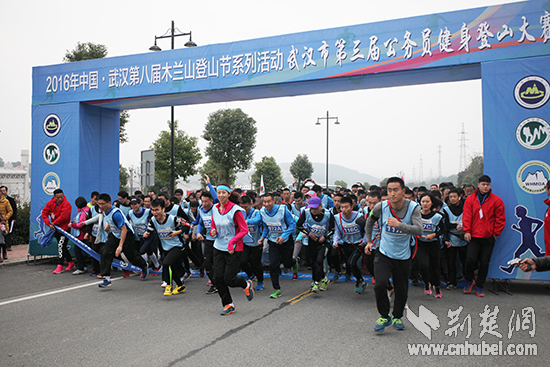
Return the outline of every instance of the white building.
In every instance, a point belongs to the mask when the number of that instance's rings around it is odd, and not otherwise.
[[[21,150],[21,166],[17,168],[0,167],[0,185],[5,185],[8,189],[8,195],[12,197],[17,198],[19,202],[30,202],[30,179],[29,150]]]

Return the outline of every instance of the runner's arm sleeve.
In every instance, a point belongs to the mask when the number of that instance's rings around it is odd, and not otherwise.
[[[403,222],[399,222],[397,229],[405,233],[415,236],[421,236],[423,231],[422,226],[422,219],[421,215],[420,206],[416,205],[412,213],[412,219],[411,217],[412,224],[408,224]]]
[[[367,243],[372,241],[372,232],[374,224],[378,221],[381,216],[382,209],[381,208],[382,203],[377,203],[369,215],[366,222],[365,234],[367,241]]]
[[[208,187],[211,194],[212,195],[214,204],[217,204],[219,201],[217,196],[217,192],[215,188],[213,187],[211,183],[208,183]]]
[[[285,205],[285,210],[284,219],[287,225],[287,228],[281,235],[284,241],[287,241],[290,236],[295,232],[296,228],[296,224],[292,215],[286,206]]]
[[[261,222],[262,221],[261,216],[257,210],[249,220],[248,218],[248,225],[259,225]]]

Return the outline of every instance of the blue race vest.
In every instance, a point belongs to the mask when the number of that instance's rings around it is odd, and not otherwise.
[[[309,208],[305,210],[305,218],[306,216],[305,223],[309,231],[319,238],[325,236],[329,231],[328,227],[331,213],[325,208],[323,218],[320,222],[315,221],[312,216]]]
[[[164,250],[167,251],[175,247],[184,247],[178,235],[171,238],[169,237],[169,233],[176,230],[174,225],[176,217],[177,216],[169,215],[165,223],[161,225],[155,218],[154,215],[151,220],[157,232],[159,239]]]
[[[249,234],[243,238],[243,243],[250,247],[254,247],[259,246],[257,241],[261,238],[262,230],[262,223],[260,220],[260,223],[255,225],[248,224]],[[255,209],[251,209],[250,212],[245,214],[245,220],[248,220],[256,216],[260,216],[259,210]]]
[[[439,240],[438,236],[436,236],[432,239],[430,240],[426,240],[425,238],[426,236],[436,232],[437,228],[438,225],[442,217],[442,215],[438,213],[435,213],[431,218],[427,219],[422,218],[422,222],[423,232],[421,240],[424,242],[438,242]]]
[[[467,241],[460,238],[461,233],[454,228],[449,231],[450,233],[449,239],[452,247],[462,247],[467,245],[468,243]],[[452,224],[457,224],[462,226],[462,213],[458,216],[453,214],[449,207],[445,207],[444,209],[447,214],[449,218],[449,222]]]
[[[140,237],[142,237],[144,233],[145,233],[147,229],[147,225],[150,212],[150,209],[144,209],[144,212],[142,216],[138,218],[133,210],[128,215],[132,223],[136,234]]]
[[[107,236],[108,236],[103,227],[98,224],[100,223],[94,223],[92,229],[92,236],[97,237],[98,237],[99,234],[101,244],[102,243],[105,243],[107,240]],[[95,208],[95,206],[92,206],[90,210],[91,212],[91,218],[101,215],[103,213],[99,213]]]
[[[115,212],[120,212],[122,216],[128,232],[127,235],[134,235],[132,228],[127,218],[126,217],[119,208],[112,206],[111,209],[108,214],[104,214],[104,219],[106,224],[109,224],[111,233],[117,238],[120,239],[121,237],[121,228],[118,227],[115,223],[113,219],[113,216]]]
[[[265,207],[261,207],[260,214],[262,216],[262,220],[268,229],[268,241],[276,242],[278,237],[281,237],[282,233],[287,229],[287,225],[285,221],[285,205],[279,205],[275,214],[272,216],[269,215]]]
[[[336,229],[340,232],[341,238],[344,243],[356,244],[361,242],[362,239],[360,226],[354,221],[360,216],[358,212],[353,211],[352,216],[350,220],[346,220],[342,213],[337,214],[335,218]]]
[[[244,215],[245,213],[244,209],[237,205],[233,205],[231,209],[227,213],[222,215],[217,207],[212,210],[212,218],[215,224],[216,228],[217,235],[214,242],[214,248],[219,249],[217,250],[228,252],[228,246],[229,242],[236,234],[236,229],[234,221],[234,216],[237,211],[241,211]]]
[[[386,201],[382,202],[382,220],[381,237],[379,251],[386,256],[398,260],[408,260],[411,256],[410,246],[414,244],[413,236],[405,233],[393,227],[387,226],[387,219],[392,216],[389,206],[387,199]],[[418,204],[411,201],[410,200],[405,217],[401,219],[402,222],[408,224],[412,224],[412,215],[413,211]]]
[[[205,212],[203,208],[200,208],[198,211],[199,215],[202,219],[204,227],[206,231],[205,239],[213,241],[216,239],[209,235],[211,234],[210,233],[212,220],[212,207],[210,210]]]

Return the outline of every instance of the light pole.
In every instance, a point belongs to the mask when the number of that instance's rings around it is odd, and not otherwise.
[[[189,36],[189,41],[184,44],[185,47],[196,47],[197,45],[192,40],[191,36],[192,32],[184,33],[177,29],[177,31],[181,33],[175,33],[176,29],[173,20],[171,23],[171,28],[167,30],[164,35],[160,36],[155,36],[154,45],[149,48],[150,51],[161,51],[161,48],[157,44],[157,39],[171,38],[171,49],[174,50],[174,38],[180,36]],[[175,135],[174,128],[174,107],[172,104],[171,109],[171,148],[170,163],[171,167],[170,186],[170,194],[173,195],[174,193],[175,171],[175,159],[174,136]]]
[[[327,113],[326,117],[318,117],[316,125],[321,125],[320,120],[326,120],[326,128],[327,126],[326,135],[326,187],[328,190],[329,184],[328,172],[329,170],[329,120],[333,120],[333,119],[337,120],[333,123],[336,125],[340,124],[339,120],[338,122],[338,117],[329,117],[329,113],[327,110]]]

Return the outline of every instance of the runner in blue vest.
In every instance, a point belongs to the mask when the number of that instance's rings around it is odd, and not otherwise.
[[[449,283],[447,286],[447,290],[455,289],[457,285],[457,272],[456,265],[457,253],[463,270],[464,268],[466,259],[468,242],[464,238],[464,234],[462,224],[463,204],[460,199],[460,195],[457,188],[451,188],[448,195],[449,205],[443,209],[447,214],[447,221],[446,225],[449,235],[449,242],[446,243],[447,247],[448,261],[448,277]]]
[[[162,247],[164,251],[164,255],[162,259],[163,271],[163,279],[167,279],[167,284],[164,291],[164,296],[176,295],[185,292],[186,288],[182,280],[184,269],[182,264],[183,256],[183,235],[189,232],[190,226],[179,217],[164,213],[164,199],[158,198],[151,202],[151,211],[153,216],[149,219],[146,231],[142,237],[146,238],[153,232],[157,233]],[[176,287],[172,288],[174,282],[176,283]]]
[[[317,197],[312,197],[308,203],[308,208],[303,211],[296,225],[303,234],[308,236],[308,245],[306,248],[306,255],[308,263],[312,266],[312,278],[313,280],[311,290],[316,293],[327,290],[327,287],[330,281],[325,275],[324,268],[324,262],[327,254],[330,248],[330,239],[334,231],[334,217],[330,211],[322,207],[321,199]]]
[[[114,204],[114,206],[120,209],[124,215],[126,217],[131,210],[129,193],[125,191],[120,191],[118,194],[118,199]]]
[[[88,233],[90,238],[90,246],[96,253],[101,254],[103,250],[103,247],[107,240],[108,236],[104,229],[103,222],[103,215],[97,203],[98,194],[96,197],[96,204],[90,208],[90,212],[88,218],[85,223],[88,229]],[[100,262],[92,257],[92,271],[89,276],[95,276],[99,278],[103,278],[100,272]]]
[[[374,331],[383,332],[387,326],[393,325],[398,330],[404,330],[405,326],[401,320],[407,300],[408,292],[408,280],[411,269],[411,246],[415,245],[414,236],[422,235],[422,225],[420,209],[417,203],[404,199],[405,188],[403,180],[398,177],[390,177],[387,182],[387,191],[389,199],[376,205],[368,217],[366,228],[367,238],[372,238],[372,234],[374,223],[381,219],[381,234],[380,245],[374,261],[374,268],[376,279],[375,292],[377,307],[381,317],[377,321]],[[393,312],[393,322],[390,314],[390,302],[387,291],[389,284],[390,277],[392,277],[395,290],[395,298]],[[365,247],[365,251],[368,255],[374,246],[371,240]]]
[[[292,258],[294,245],[292,236],[296,228],[296,224],[292,215],[285,205],[275,205],[272,193],[267,193],[262,196],[262,201],[264,206],[260,211],[264,227],[261,238],[257,241],[259,245],[263,245],[263,241],[267,240],[269,248],[270,275],[274,291],[269,298],[277,298],[282,295],[279,280],[281,261],[286,268],[292,268],[293,272],[297,272],[298,264],[296,260]]]
[[[147,241],[143,234],[147,231],[148,222],[152,215],[151,210],[141,207],[141,199],[138,197],[132,197],[130,200],[130,205],[132,209],[128,214],[128,219],[132,225],[139,240],[138,250],[141,256],[142,256],[146,262],[149,256],[156,272],[160,267],[156,254],[153,248],[153,241]]]
[[[316,184],[312,187],[312,191],[316,193],[317,197],[319,197],[324,208],[328,210],[329,210],[335,206],[334,201],[328,195],[324,194],[321,186]]]
[[[135,248],[135,237],[130,224],[127,219],[123,214],[121,210],[111,205],[111,199],[108,194],[104,193],[99,195],[98,200],[98,204],[104,215],[105,231],[110,232],[102,251],[100,265],[101,273],[104,277],[104,282],[98,285],[101,289],[112,285],[110,278],[111,265],[114,257],[119,257],[123,252],[131,263],[142,269],[141,278],[145,279],[148,274],[148,269],[146,261],[139,255]]]
[[[352,210],[353,203],[350,197],[341,197],[340,202],[341,212],[335,215],[335,233],[333,243],[334,248],[343,248],[346,264],[346,268],[348,272],[352,272],[356,280],[355,289],[356,293],[361,294],[365,292],[367,285],[366,281],[363,279],[360,267],[357,264],[364,254],[364,249],[365,245],[362,240],[364,235],[365,221],[364,217],[357,212]]]
[[[252,199],[248,196],[241,196],[241,205],[245,212],[245,219],[249,232],[243,239],[244,245],[241,257],[241,269],[246,272],[251,281],[255,276],[257,280],[257,285],[256,290],[263,290],[264,287],[263,282],[264,282],[263,269],[261,259],[263,251],[263,246],[258,245],[258,241],[261,235],[263,229],[261,216],[258,210],[252,208]]]
[[[435,298],[442,298],[440,286],[441,247],[440,236],[445,236],[446,242],[446,229],[442,215],[435,211],[435,207],[440,203],[431,193],[425,193],[420,199],[423,231],[422,235],[418,240],[417,258],[424,285],[426,295],[432,295],[432,286],[434,289]]]
[[[248,233],[248,227],[244,218],[244,210],[235,203],[239,200],[239,195],[231,190],[227,185],[223,184],[217,187],[217,193],[219,201],[212,209],[212,226],[209,234],[215,239],[214,246],[214,259],[213,268],[214,278],[213,283],[217,287],[223,308],[221,312],[222,316],[228,315],[235,312],[235,307],[228,287],[239,287],[243,289],[249,302],[254,298],[253,284],[251,280],[246,280],[241,277],[237,277],[241,267],[241,257],[243,249],[243,239]]]

